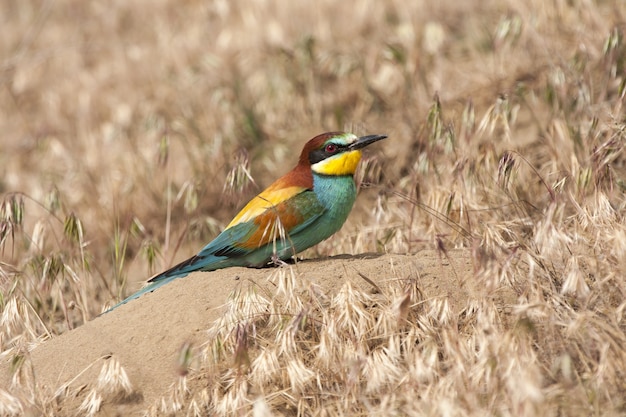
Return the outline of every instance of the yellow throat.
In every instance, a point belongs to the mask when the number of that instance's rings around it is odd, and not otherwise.
[[[361,150],[355,150],[351,151],[347,151],[323,160],[312,165],[310,165],[313,172],[323,175],[336,176],[353,175],[355,172],[362,155]]]

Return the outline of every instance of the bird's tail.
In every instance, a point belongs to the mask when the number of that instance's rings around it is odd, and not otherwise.
[[[205,255],[198,254],[154,276],[148,280],[148,284],[143,288],[109,309],[104,313],[107,313],[126,303],[154,290],[178,278],[186,277],[189,273],[199,270],[208,271],[222,268],[231,265],[223,261],[225,257],[219,258],[209,254]]]
[[[125,299],[107,310],[105,314],[132,300],[136,299],[145,294],[151,292],[175,279],[184,277],[194,270],[190,267],[197,256],[195,256],[174,266],[173,267],[154,276],[148,280],[148,284],[140,290]]]
[[[136,299],[145,294],[151,292],[175,279],[188,275],[186,274],[183,275],[175,275],[152,282],[149,282],[149,284],[112,307],[108,309],[105,313],[107,313],[132,300]]]

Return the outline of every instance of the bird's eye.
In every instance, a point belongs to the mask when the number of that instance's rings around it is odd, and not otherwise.
[[[325,146],[325,152],[330,153],[335,153],[337,150],[337,145],[330,143]]]

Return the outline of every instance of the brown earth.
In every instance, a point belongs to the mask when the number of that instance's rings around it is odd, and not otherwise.
[[[95,382],[102,366],[102,358],[116,357],[127,372],[136,394],[122,404],[104,404],[112,415],[127,415],[136,414],[158,401],[177,380],[176,363],[181,346],[186,343],[196,346],[206,341],[205,331],[222,313],[222,308],[231,293],[245,282],[253,282],[260,287],[271,292],[273,285],[267,278],[271,273],[271,269],[231,268],[207,273],[194,273],[184,279],[177,280],[156,291],[97,318],[74,330],[51,339],[31,351],[30,358],[39,389],[49,395],[71,380],[67,393],[79,393],[73,398],[64,400],[62,415],[74,415],[88,391],[79,389]],[[376,255],[338,256],[327,259],[302,261],[289,267],[295,268],[296,273],[319,285],[327,293],[335,292],[348,281],[355,287],[368,291],[375,291],[375,287],[359,275],[364,275],[379,287],[391,279],[406,278],[418,279],[419,287],[425,298],[445,297],[454,311],[462,309],[472,297],[483,296],[485,292],[474,278],[470,251],[459,250],[448,252],[447,256],[431,250],[425,250],[413,255]],[[516,300],[510,289],[500,288],[497,293],[498,304],[505,309]],[[8,387],[11,377],[6,363],[0,369],[0,382]]]

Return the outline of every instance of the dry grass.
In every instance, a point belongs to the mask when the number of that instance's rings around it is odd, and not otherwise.
[[[390,135],[380,157],[369,157],[358,177],[366,187],[349,222],[340,233],[308,254],[379,251],[406,253],[426,247],[471,249],[475,260],[474,276],[486,289],[456,314],[443,302],[421,298],[417,282],[392,274],[379,293],[371,294],[347,287],[333,297],[321,296],[307,280],[282,269],[271,273],[279,289],[275,296],[246,291],[233,295],[224,318],[210,329],[200,364],[183,347],[180,384],[147,414],[340,415],[622,415],[626,410],[626,327],[624,322],[626,262],[625,179],[626,9],[621,1],[509,1],[465,2],[365,1],[304,3],[221,1],[96,2],[43,0],[39,2],[5,2],[0,5],[0,193],[0,360],[11,360],[18,370],[26,352],[43,340],[84,323],[137,286],[137,282],[190,253],[212,238],[242,202],[268,181],[287,170],[304,141],[320,131],[342,129]],[[37,390],[23,368],[10,389],[0,389],[0,415],[19,415],[28,410],[54,416],[53,400]],[[103,402],[133,394],[118,363],[111,359],[83,404],[82,412],[93,415]],[[501,286],[513,287],[519,298],[506,316],[496,308],[491,295]]]

